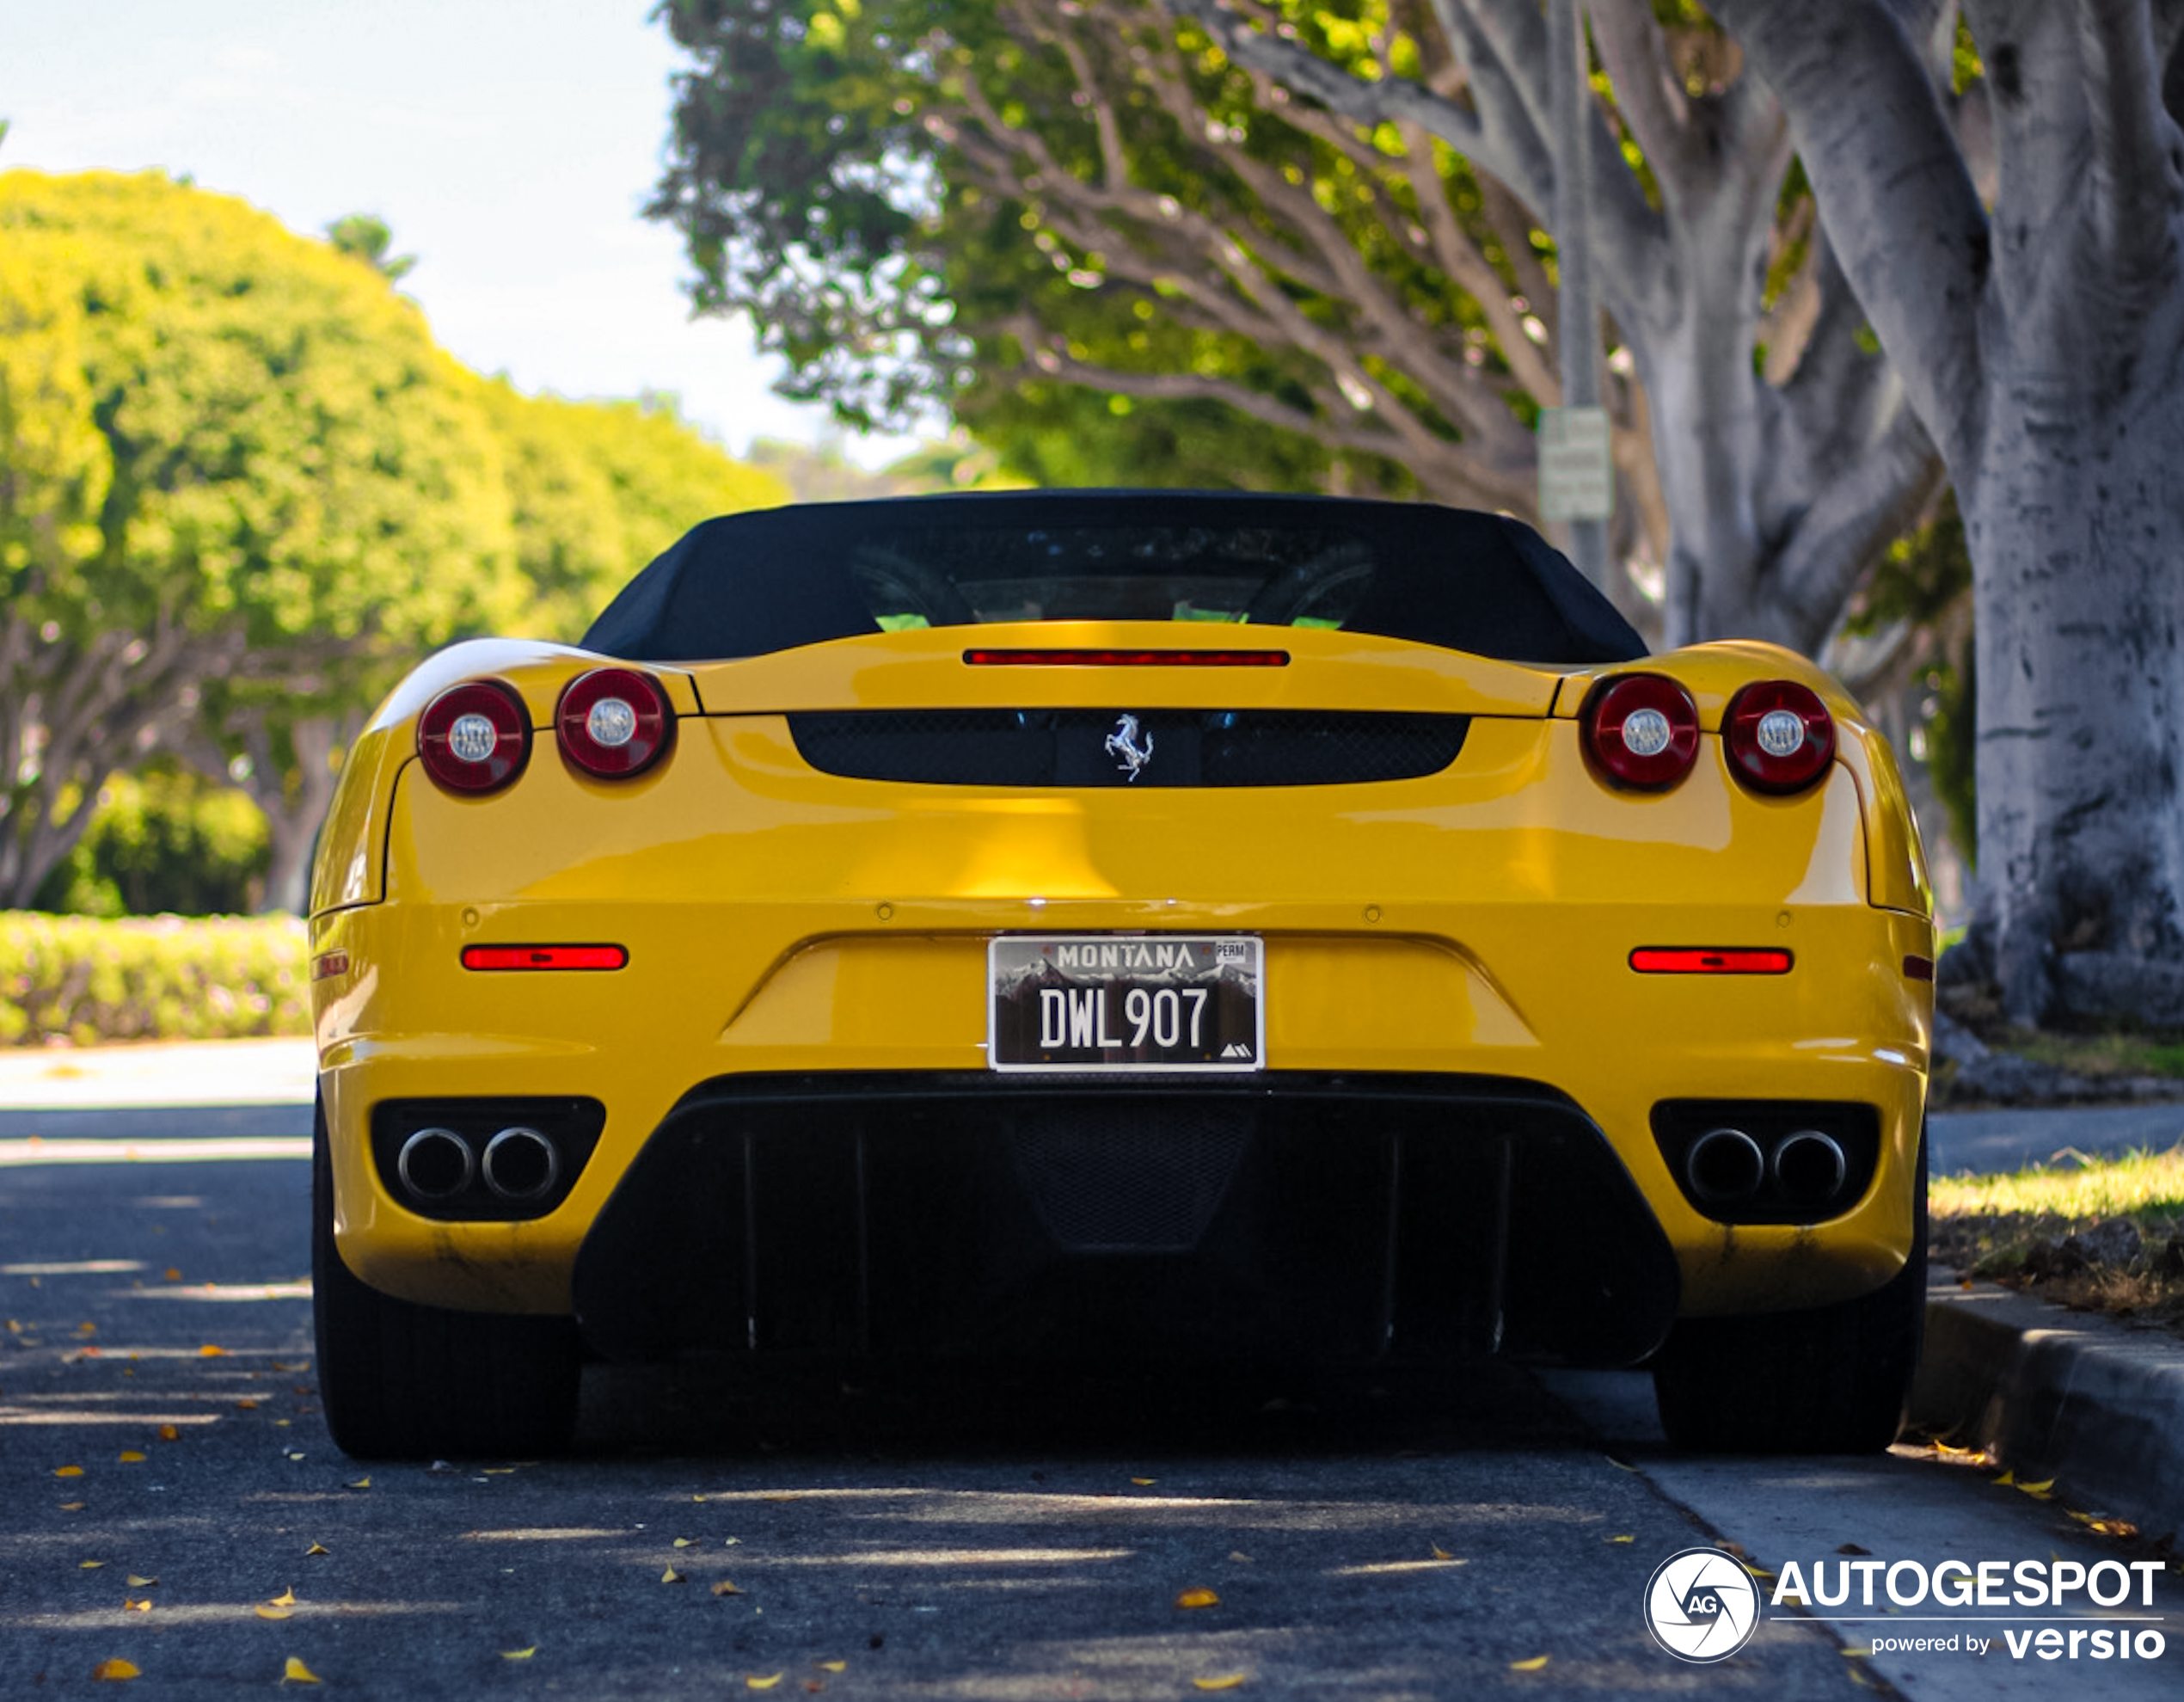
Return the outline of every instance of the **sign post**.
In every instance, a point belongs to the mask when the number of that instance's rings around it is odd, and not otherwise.
[[[1606,409],[1598,406],[1541,409],[1537,430],[1539,512],[1547,521],[1604,521],[1612,517],[1614,499],[1609,418]]]

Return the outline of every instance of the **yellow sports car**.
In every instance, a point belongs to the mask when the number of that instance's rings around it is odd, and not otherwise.
[[[582,1359],[724,1355],[755,1362],[1046,1357],[1445,1363],[1482,1354],[1653,1367],[1664,1423],[1683,1447],[1864,1451],[1893,1438],[1923,1315],[1925,1089],[1936,938],[1919,845],[1890,751],[1837,685],[1788,651],[1733,642],[1653,656],[1608,602],[1524,525],[1431,506],[1236,495],[1062,491],[810,506],[708,521],[636,577],[575,648],[474,641],[425,661],[353,747],[315,865],[310,930],[320,1078],[314,1275],[322,1386],[334,1438],[358,1456],[537,1451],[570,1437]]]

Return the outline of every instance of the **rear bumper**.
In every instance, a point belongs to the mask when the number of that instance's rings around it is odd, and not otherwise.
[[[588,1341],[611,1356],[647,1358],[684,1354],[1243,1359],[1430,1362],[1498,1351],[1595,1363],[1629,1363],[1657,1346],[1677,1312],[1678,1263],[1641,1195],[1598,1129],[1564,1097],[1529,1084],[1488,1078],[1276,1073],[1245,1080],[1023,1083],[975,1072],[752,1075],[708,1082],[682,1099],[625,1174],[586,1238],[574,1270],[574,1311]]]

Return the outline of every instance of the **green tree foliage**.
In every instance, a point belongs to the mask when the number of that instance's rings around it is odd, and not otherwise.
[[[169,912],[189,915],[240,914],[256,909],[271,854],[266,817],[240,790],[210,782],[184,764],[157,759],[136,775],[115,775],[101,788],[89,826],[68,857],[49,871],[37,896],[36,909],[109,918]]]
[[[750,311],[766,347],[788,358],[788,394],[829,399],[848,422],[899,426],[944,404],[1023,475],[1052,482],[1356,488],[1426,494],[1529,510],[1535,396],[1552,393],[1550,291],[1529,214],[1414,126],[1364,134],[1230,64],[1196,27],[1151,5],[1036,7],[1006,0],[670,0],[662,15],[693,65],[678,83],[671,164],[653,210],[685,232],[702,310]],[[1337,63],[1371,71],[1383,52],[1406,71],[1432,70],[1401,0],[1353,20],[1298,5],[1283,13]]]
[[[244,205],[159,176],[0,175],[0,906],[28,903],[89,825],[101,783],[160,747],[242,783],[269,822],[268,904],[299,904],[302,866],[343,748],[370,704],[420,652],[478,631],[526,631],[572,639],[623,581],[698,519],[785,498],[779,482],[737,465],[660,402],[580,402],[525,396],[464,370],[434,345],[418,309],[391,287],[403,268],[383,222],[360,216],[339,222],[330,243],[303,239]]]
[[[327,239],[337,250],[365,261],[390,282],[400,280],[415,267],[417,257],[391,255],[392,231],[385,221],[374,214],[359,213],[346,216],[327,227]]]
[[[1859,597],[1845,627],[1853,633],[1873,634],[1893,627],[1904,632],[1910,685],[1917,702],[1920,722],[1911,753],[1926,764],[1931,784],[1947,814],[1950,837],[1969,866],[1977,868],[1978,821],[1975,762],[1977,748],[1976,673],[1972,630],[1973,568],[1954,491],[1946,495],[1929,520],[1892,545]]]
[[[89,822],[80,799],[198,710],[206,681],[260,681],[271,690],[339,658],[419,647],[509,620],[523,606],[497,439],[473,380],[433,345],[420,316],[372,270],[238,202],[148,175],[58,177],[18,170],[0,175],[0,337],[8,353],[0,494],[0,903],[24,904]]]
[[[786,501],[787,487],[772,475],[733,460],[682,418],[672,397],[653,396],[629,401],[570,401],[552,396],[525,396],[502,379],[484,387],[492,424],[504,443],[518,560],[531,595],[523,625],[532,635],[574,642],[614,592],[701,518]]]

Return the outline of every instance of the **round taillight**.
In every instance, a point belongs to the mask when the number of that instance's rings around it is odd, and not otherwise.
[[[461,795],[476,796],[494,792],[511,783],[522,771],[531,750],[531,728],[523,702],[512,688],[495,679],[462,683],[442,692],[427,705],[418,723],[418,753],[427,774],[443,789]]]
[[[629,669],[605,667],[580,676],[563,690],[555,716],[559,739],[563,755],[582,772],[601,778],[630,778],[653,766],[672,746],[676,722],[662,686],[649,674]]]
[[[1699,727],[1696,705],[1683,686],[1665,676],[1631,673],[1604,681],[1595,690],[1583,713],[1584,744],[1595,765],[1615,786],[1656,791],[1673,786],[1691,770],[1698,749]]]
[[[1723,742],[1733,773],[1751,790],[1770,794],[1793,793],[1810,786],[1825,772],[1836,751],[1836,734],[1831,716],[1817,694],[1801,684],[1772,680],[1745,686],[1731,699],[1722,722]]]

